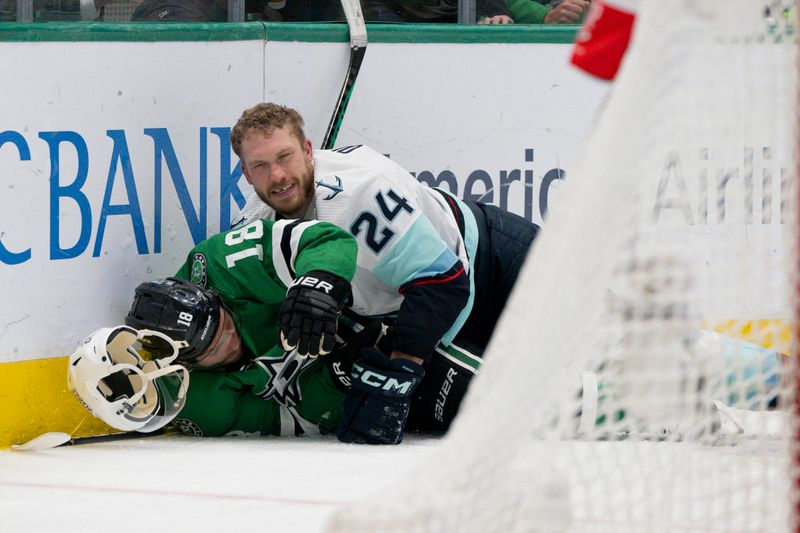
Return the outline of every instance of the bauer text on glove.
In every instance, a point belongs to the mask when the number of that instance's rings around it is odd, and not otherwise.
[[[288,351],[298,348],[298,355],[314,357],[328,353],[334,348],[338,317],[342,308],[352,300],[351,284],[340,276],[321,270],[313,270],[296,279],[288,290],[280,311],[280,341],[284,349]]]

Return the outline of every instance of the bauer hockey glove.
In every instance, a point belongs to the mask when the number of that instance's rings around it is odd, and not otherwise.
[[[352,388],[345,399],[342,419],[336,429],[337,436],[341,442],[375,444],[397,444],[401,442],[413,392],[424,376],[424,368],[415,362],[405,359],[390,359],[379,351],[371,348],[364,348],[361,353],[361,358],[354,363],[351,375]]]
[[[290,351],[296,348],[301,357],[315,357],[329,353],[334,348],[338,317],[342,308],[352,300],[351,284],[342,277],[323,270],[313,270],[296,279],[288,290],[280,311],[280,327],[279,340],[284,350]]]

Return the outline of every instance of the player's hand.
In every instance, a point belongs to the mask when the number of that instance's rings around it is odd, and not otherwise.
[[[361,358],[354,363],[351,375],[352,388],[345,399],[343,416],[336,430],[337,436],[341,442],[375,444],[397,444],[401,442],[413,392],[424,377],[424,368],[416,362],[401,358],[390,359],[379,351],[371,348],[366,348],[361,351]]]
[[[337,345],[325,358],[333,383],[345,394],[349,393],[351,386],[350,377],[354,361],[360,358],[362,348],[376,348],[381,338],[388,334],[389,328],[380,321],[375,320],[369,322],[358,332],[339,321],[337,334],[339,338],[343,339],[342,343]]]
[[[546,24],[575,24],[579,22],[585,11],[589,8],[590,2],[587,0],[565,0],[559,4],[547,13],[543,22]]]
[[[477,24],[482,25],[488,25],[509,24],[513,24],[514,22],[512,18],[506,15],[496,15],[491,17],[485,17],[477,22]]]
[[[280,327],[279,340],[284,350],[290,351],[296,348],[301,357],[315,357],[329,353],[334,348],[338,317],[342,308],[352,300],[351,284],[340,276],[321,270],[313,270],[296,279],[288,291],[280,310]]]

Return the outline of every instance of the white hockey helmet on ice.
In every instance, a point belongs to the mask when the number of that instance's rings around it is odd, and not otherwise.
[[[180,411],[184,404],[189,380],[188,371],[183,366],[173,363],[178,354],[180,345],[162,333],[148,330],[138,330],[121,324],[115,327],[102,328],[89,335],[69,358],[68,385],[87,409],[95,416],[114,428],[125,431],[152,432],[169,423]],[[158,337],[172,346],[172,355],[147,361],[142,358],[133,346],[145,339],[153,336]]]

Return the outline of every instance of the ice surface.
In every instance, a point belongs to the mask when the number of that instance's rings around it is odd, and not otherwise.
[[[369,446],[340,444],[334,436],[295,438],[195,438],[172,435],[68,446],[36,452],[0,451],[0,529],[1,533],[134,532],[138,533],[227,531],[238,532],[320,532],[328,515],[336,506],[355,500],[398,478],[422,457],[431,453],[439,445],[439,438],[410,436],[399,446]]]

